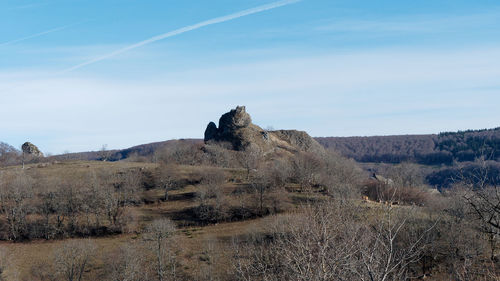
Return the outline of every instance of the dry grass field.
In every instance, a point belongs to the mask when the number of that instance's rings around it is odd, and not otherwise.
[[[2,276],[6,280],[61,280],[47,274],[56,270],[54,266],[61,249],[71,241],[93,244],[91,258],[85,268],[84,280],[108,280],[114,261],[122,259],[123,249],[142,249],[137,258],[153,261],[147,238],[147,228],[156,221],[167,218],[175,223],[176,229],[168,244],[175,258],[176,280],[231,280],[235,278],[236,262],[248,262],[251,257],[271,262],[275,253],[283,256],[282,247],[295,247],[309,239],[319,239],[317,243],[321,244],[322,228],[341,243],[348,243],[349,239],[355,239],[358,253],[376,246],[377,237],[384,237],[400,225],[404,230],[400,243],[420,242],[401,249],[418,249],[419,258],[406,270],[424,273],[418,276],[434,280],[445,280],[458,274],[474,276],[495,273],[495,267],[488,263],[488,236],[477,230],[478,225],[472,220],[458,219],[466,216],[464,205],[452,197],[429,192],[423,198],[421,189],[407,189],[419,196],[409,197],[418,204],[369,198],[351,190],[342,195],[344,189],[330,191],[321,186],[304,187],[298,182],[288,182],[280,189],[259,193],[258,174],[249,178],[246,169],[182,165],[163,166],[155,163],[127,162],[70,161],[27,165],[23,172],[20,167],[8,167],[0,169],[0,175],[25,175],[30,179],[34,196],[26,198],[36,212],[49,190],[66,193],[65,189],[56,189],[60,180],[64,186],[73,186],[77,198],[83,198],[79,204],[85,205],[92,197],[90,193],[100,191],[89,187],[95,186],[99,189],[111,185],[113,190],[119,190],[131,184],[135,185],[130,203],[122,205],[119,214],[126,219],[116,227],[104,213],[100,213],[101,226],[109,230],[95,234],[80,231],[78,227],[96,224],[83,209],[74,217],[78,231],[71,232],[67,218],[63,225],[66,232],[47,239],[39,238],[0,242],[0,250],[7,255],[1,260],[5,269]],[[287,228],[299,239],[295,242],[284,240],[278,248],[259,248],[266,240]],[[166,199],[162,181],[174,175],[175,179]],[[459,260],[462,255],[471,256],[471,248],[485,250],[475,253],[475,260]],[[201,206],[213,206],[208,213],[200,213]],[[141,270],[154,272],[152,263]],[[55,223],[55,213],[48,216],[50,223]],[[27,217],[33,220],[43,218],[41,214]],[[474,271],[462,267],[471,262]],[[381,252],[381,258],[385,256],[383,248],[372,248]],[[448,257],[448,251],[455,251],[456,256]],[[389,253],[404,258],[401,252]],[[235,254],[243,248],[245,255]],[[207,192],[216,192],[211,195],[202,195]],[[453,231],[458,227],[462,228],[461,232]],[[280,239],[288,236],[274,236]],[[405,197],[410,193],[400,193]],[[214,217],[201,217],[207,214]]]
[[[108,257],[108,253],[118,249],[122,246],[141,242],[141,235],[138,230],[143,228],[153,220],[166,217],[174,219],[178,228],[175,240],[180,246],[178,250],[178,257],[184,271],[194,277],[201,276],[199,270],[208,264],[203,258],[207,253],[208,244],[216,244],[218,249],[231,248],[232,239],[261,229],[267,218],[257,218],[240,221],[219,223],[193,226],[193,222],[184,220],[180,214],[198,205],[195,199],[197,187],[189,184],[169,192],[169,201],[162,201],[163,191],[158,189],[144,190],[142,196],[151,203],[127,207],[128,211],[133,213],[135,228],[131,233],[112,235],[104,237],[74,238],[59,240],[44,240],[40,239],[26,242],[0,242],[0,246],[7,251],[7,269],[4,273],[5,280],[29,280],[33,269],[38,265],[53,259],[55,250],[68,240],[91,240],[97,245],[94,255],[96,259],[92,266],[88,268],[87,280],[98,280],[104,273],[104,263]],[[57,177],[61,175],[83,175],[103,171],[114,173],[122,171],[148,171],[153,172],[159,165],[151,163],[123,162],[74,161],[70,162],[61,162],[26,165],[25,172],[34,178],[46,178]],[[176,172],[182,179],[190,179],[192,175],[207,167],[181,166],[176,166]],[[240,169],[221,169],[231,177],[233,182],[244,177],[245,171]],[[230,271],[231,267],[229,259],[221,255],[218,259],[219,267]],[[239,184],[228,182],[223,187],[224,193],[231,194]],[[8,167],[0,170],[0,172],[12,172],[20,169],[20,167]],[[296,196],[305,197],[301,194]]]

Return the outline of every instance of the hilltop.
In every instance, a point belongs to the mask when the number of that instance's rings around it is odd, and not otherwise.
[[[265,130],[253,123],[251,118],[244,106],[239,106],[224,114],[220,118],[218,128],[213,121],[209,123],[205,132],[204,143],[227,143],[232,150],[241,151],[253,146],[264,153],[270,153],[284,151],[295,153],[300,151],[320,154],[324,152],[324,148],[315,140],[305,132],[294,130],[281,130],[273,131]]]

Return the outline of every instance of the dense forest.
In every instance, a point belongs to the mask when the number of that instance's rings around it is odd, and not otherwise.
[[[357,137],[332,137],[316,138],[317,141],[327,148],[338,152],[347,157],[352,158],[359,162],[399,163],[408,161],[426,165],[451,165],[454,161],[459,162],[469,162],[482,157],[488,160],[498,161],[500,157],[500,127],[495,129],[473,130],[454,132],[446,132],[435,135],[413,135],[391,136]]]

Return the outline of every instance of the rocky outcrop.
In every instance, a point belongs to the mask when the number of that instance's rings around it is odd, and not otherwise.
[[[204,141],[207,142],[211,140],[216,140],[218,137],[218,130],[216,125],[214,122],[210,122],[207,127],[205,131],[204,137]]]
[[[289,130],[267,131],[252,123],[251,117],[246,111],[245,106],[239,106],[221,116],[218,128],[214,122],[209,123],[205,131],[205,143],[220,142],[229,143],[233,149],[239,151],[244,150],[250,145],[254,145],[264,152],[270,152],[282,150],[292,152],[296,152],[303,151],[317,153],[324,153],[324,148],[305,132],[293,130]]]
[[[219,120],[219,126],[217,127],[213,121],[209,123],[205,132],[205,143],[214,142],[223,142],[230,143],[234,150],[244,150],[250,143],[259,142],[258,138],[262,129],[257,126],[253,125],[250,115],[246,111],[245,106],[239,106],[229,112],[222,115]]]
[[[43,157],[43,153],[38,149],[38,147],[33,144],[29,142],[25,142],[22,146],[22,150],[24,154],[37,157]]]
[[[222,115],[219,121],[219,129],[220,133],[224,135],[233,133],[234,131],[248,127],[252,124],[252,120],[250,116],[246,111],[245,106],[237,106],[236,109],[233,109],[229,112]]]

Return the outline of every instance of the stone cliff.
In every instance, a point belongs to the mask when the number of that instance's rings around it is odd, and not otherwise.
[[[245,106],[239,106],[220,116],[218,128],[214,122],[209,123],[205,131],[204,143],[228,143],[235,150],[240,151],[245,150],[248,146],[253,145],[257,146],[262,152],[270,152],[282,150],[293,152],[297,152],[301,151],[317,153],[324,153],[324,148],[304,131],[288,130],[267,131],[252,123],[251,117],[246,111]]]

